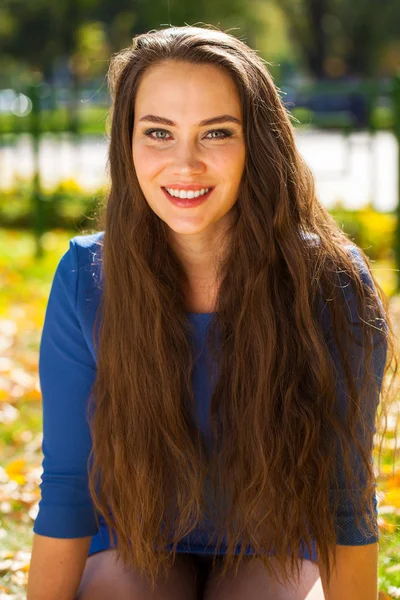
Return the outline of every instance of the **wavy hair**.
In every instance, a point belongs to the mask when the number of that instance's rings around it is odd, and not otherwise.
[[[388,405],[389,387],[382,386],[383,375],[391,368],[394,378],[397,368],[394,333],[388,313],[388,301],[371,272],[368,256],[353,244],[316,197],[312,173],[297,151],[290,115],[269,72],[267,63],[242,41],[216,28],[187,26],[153,30],[135,37],[132,44],[111,57],[108,74],[111,103],[108,123],[110,184],[95,225],[105,233],[101,243],[102,294],[93,334],[98,360],[89,413],[92,438],[88,484],[95,506],[103,516],[121,560],[150,575],[153,585],[161,569],[166,575],[175,558],[176,543],[208,518],[212,524],[217,549],[227,535],[222,577],[233,563],[238,568],[249,543],[255,552],[248,559],[261,559],[270,575],[277,574],[268,556],[273,555],[283,581],[299,576],[301,549],[315,542],[319,561],[330,579],[338,533],[337,518],[344,505],[354,507],[357,524],[368,534],[376,535],[375,476],[372,457],[376,415]],[[235,220],[226,233],[227,251],[217,262],[218,294],[207,337],[210,379],[214,386],[210,409],[210,437],[202,435],[196,422],[192,375],[195,360],[186,305],[187,273],[168,242],[167,225],[150,209],[138,182],[132,158],[132,137],[135,97],[145,70],[166,60],[215,65],[228,72],[238,89],[244,122],[246,161],[237,199]]]

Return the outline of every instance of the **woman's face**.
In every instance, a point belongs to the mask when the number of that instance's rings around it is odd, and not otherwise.
[[[237,200],[238,190],[245,164],[245,145],[239,96],[233,80],[221,69],[212,65],[196,65],[174,61],[168,61],[151,68],[145,73],[139,87],[135,102],[132,147],[133,161],[139,183],[149,206],[175,233],[190,234],[218,230],[229,217],[230,212]],[[177,190],[191,190],[205,188],[213,188],[202,203],[196,206],[183,207],[177,206],[171,201],[165,188]],[[222,117],[221,122],[204,124],[200,122]],[[161,123],[161,119],[170,121]]]

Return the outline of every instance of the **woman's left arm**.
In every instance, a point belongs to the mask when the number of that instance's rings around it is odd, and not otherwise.
[[[325,596],[325,600],[378,600],[378,565],[379,543],[374,543],[361,546],[336,546],[336,569],[332,570],[330,582],[328,587],[326,573],[321,564],[319,567],[321,580]]]
[[[373,498],[376,521],[376,534],[366,535],[356,524],[354,508],[343,493],[336,516],[337,542],[335,547],[336,567],[332,574],[328,587],[326,576],[322,564],[319,568],[326,600],[377,600],[378,594],[379,529],[377,522],[377,497],[376,491]],[[385,322],[379,322],[374,334],[374,338],[370,369],[378,385],[367,389],[361,399],[362,416],[369,424],[375,434],[375,422],[386,361],[387,341],[378,328],[385,329]],[[348,357],[356,373],[358,366],[365,362],[365,351],[361,334],[361,322],[358,312],[357,300],[351,282],[344,280],[342,284],[354,336],[356,341],[349,349]],[[338,405],[341,411],[347,405],[349,394],[346,387],[343,367],[335,344],[331,338],[328,342],[337,370],[337,381]],[[358,248],[352,247],[352,255],[358,265],[361,277],[366,285],[374,290],[374,284]],[[343,466],[343,458],[339,451],[336,476],[340,489],[345,489],[345,474]],[[360,375],[356,375],[356,386],[360,386]]]

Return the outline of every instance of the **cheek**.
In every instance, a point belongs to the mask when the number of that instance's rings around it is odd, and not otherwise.
[[[226,175],[230,179],[233,181],[240,180],[242,171],[243,171],[245,160],[245,150],[241,147],[233,147],[225,149],[226,151],[219,153],[215,153],[213,160],[213,165],[215,170]]]
[[[159,153],[155,152],[148,148],[141,146],[133,146],[132,151],[133,162],[137,175],[138,179],[146,179],[151,177],[159,171],[165,160]]]

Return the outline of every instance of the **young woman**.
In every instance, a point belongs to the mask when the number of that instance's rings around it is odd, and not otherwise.
[[[43,454],[42,496],[35,525],[27,600],[123,599],[289,600],[376,600],[378,543],[376,484],[372,456],[376,417],[384,373],[395,354],[386,298],[372,275],[366,254],[353,244],[316,198],[312,175],[296,149],[292,123],[263,60],[243,42],[219,30],[186,26],[155,31],[135,37],[132,46],[112,57],[108,76],[112,100],[109,157],[111,187],[95,233],[74,236],[56,271],[46,313],[40,349],[39,367],[43,401]]]

